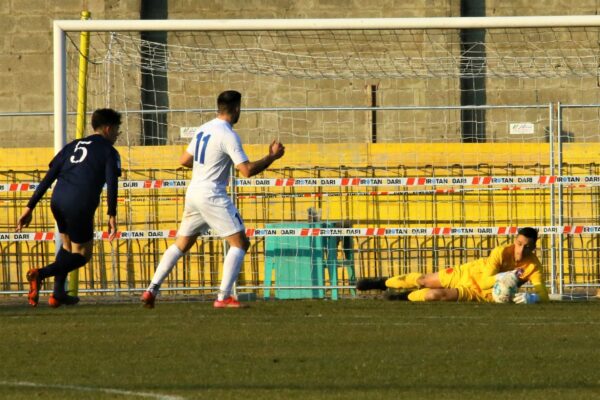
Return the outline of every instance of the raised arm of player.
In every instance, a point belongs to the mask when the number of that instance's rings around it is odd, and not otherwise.
[[[262,172],[268,168],[274,161],[282,157],[285,152],[285,148],[281,142],[274,140],[271,144],[269,148],[269,154],[261,159],[254,161],[247,161],[236,165],[236,169],[238,169],[243,176],[247,178],[254,176]]]

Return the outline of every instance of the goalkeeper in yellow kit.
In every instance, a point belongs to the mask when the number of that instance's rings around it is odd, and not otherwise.
[[[464,301],[493,302],[492,295],[492,289],[497,279],[512,279],[519,286],[528,281],[533,285],[536,293],[518,293],[513,302],[525,304],[550,300],[543,280],[542,265],[533,252],[536,246],[537,232],[534,228],[520,228],[513,244],[499,246],[493,249],[489,257],[480,259],[452,268],[447,268],[431,274],[411,273],[390,278],[374,278],[360,279],[357,283],[357,290],[388,289],[400,290],[399,298],[406,298],[411,301]]]

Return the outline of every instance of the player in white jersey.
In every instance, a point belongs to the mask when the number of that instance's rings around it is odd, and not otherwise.
[[[238,121],[241,110],[241,93],[230,90],[220,94],[217,99],[218,113],[216,118],[201,126],[180,159],[180,164],[193,169],[191,182],[186,193],[184,212],[175,243],[165,251],[148,288],[142,295],[141,300],[146,308],[153,308],[161,285],[178,261],[194,244],[199,235],[210,228],[220,236],[225,238],[230,246],[224,261],[222,279],[218,295],[213,305],[216,308],[239,308],[243,306],[231,294],[233,286],[238,276],[244,257],[250,246],[240,214],[228,195],[226,190],[232,164],[245,178],[259,174],[284,155],[285,147],[275,139],[269,147],[269,154],[258,161],[249,161],[243,149],[240,138],[232,128]]]

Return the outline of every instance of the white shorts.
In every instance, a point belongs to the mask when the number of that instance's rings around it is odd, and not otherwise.
[[[226,237],[241,231],[245,231],[245,227],[237,209],[228,196],[226,192],[217,193],[208,189],[188,189],[186,195],[184,212],[177,236],[191,236],[203,234],[210,228],[213,233],[221,237]]]

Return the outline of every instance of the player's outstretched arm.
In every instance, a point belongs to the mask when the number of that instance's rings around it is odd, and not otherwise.
[[[513,301],[518,304],[534,304],[540,302],[546,302],[550,301],[548,293],[544,283],[542,274],[539,270],[532,274],[529,280],[534,288],[535,293],[527,292],[521,292],[516,294]]]
[[[18,220],[15,228],[16,232],[20,232],[23,228],[28,226],[32,219],[32,214],[34,209],[46,192],[57,178],[62,164],[62,157],[64,153],[64,149],[58,153],[50,163],[50,167],[46,174],[38,186],[29,200],[27,205]]]
[[[262,172],[268,168],[274,161],[282,157],[285,152],[285,148],[283,144],[274,139],[269,148],[269,154],[263,158],[259,160],[253,162],[249,161],[236,165],[236,167],[244,177],[248,178],[256,175]]]
[[[19,218],[15,229],[16,232],[21,232],[22,228],[27,227],[30,223],[32,219],[32,214],[33,210],[26,206],[22,214]]]
[[[544,282],[544,277],[540,267],[535,269],[537,270],[529,276],[529,281],[533,286],[534,290],[539,302],[546,302],[550,301],[547,289]]]
[[[62,156],[64,150],[61,150],[50,163],[50,167],[46,174],[38,186],[29,200],[25,209],[24,210],[22,215],[19,219],[17,225],[17,233],[24,227],[28,226],[31,220],[31,215],[38,202],[39,202],[46,192],[57,178],[60,171]]]

